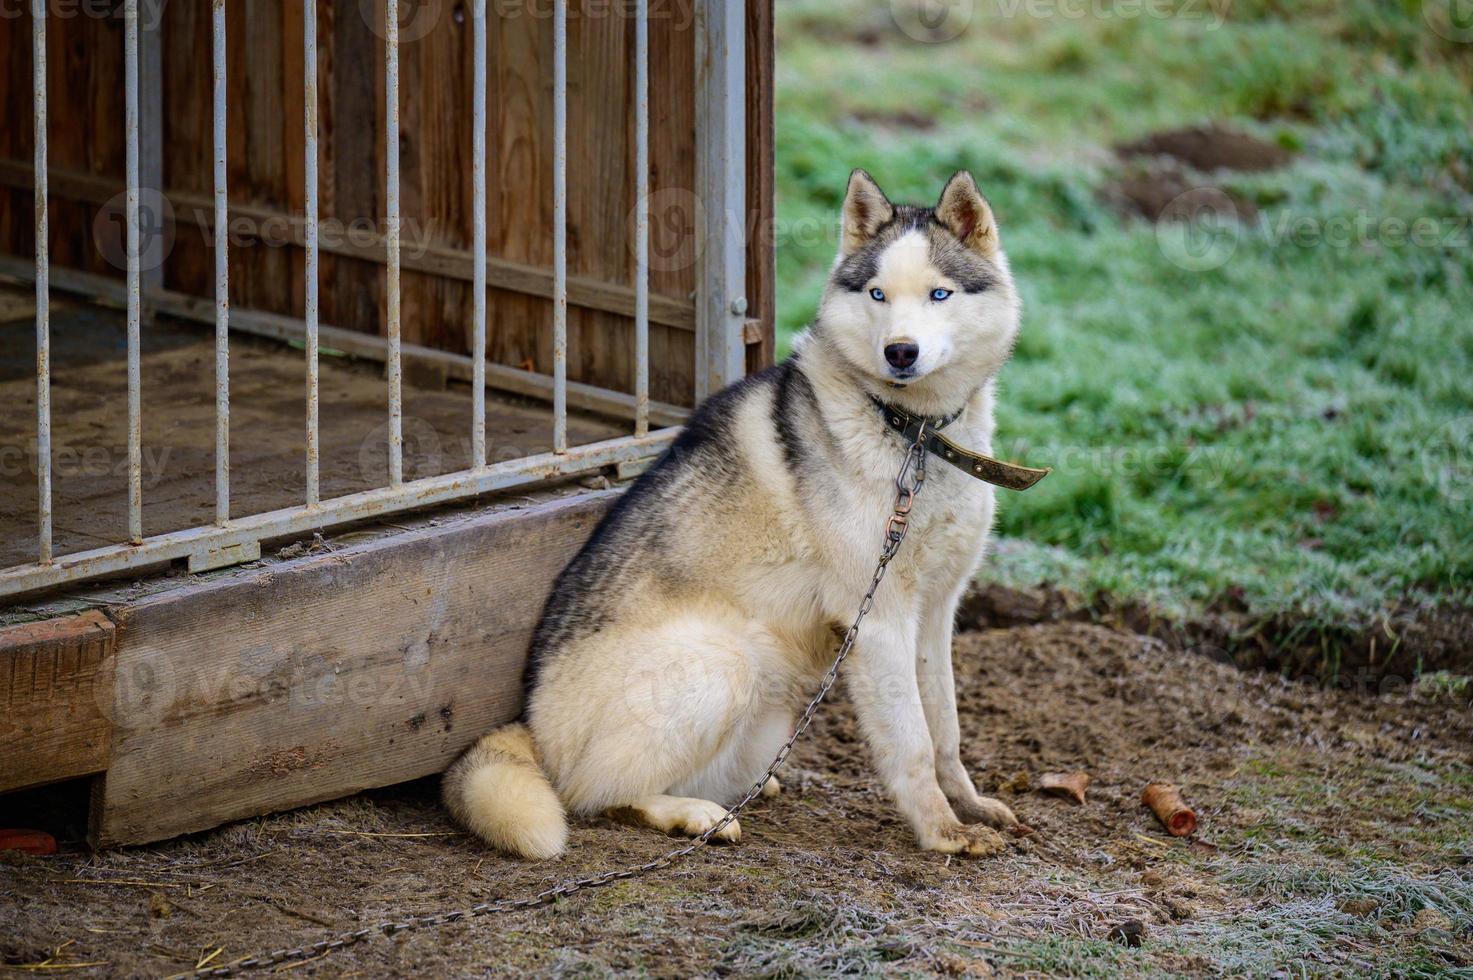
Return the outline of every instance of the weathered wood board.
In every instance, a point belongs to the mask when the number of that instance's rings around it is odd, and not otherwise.
[[[92,838],[98,846],[143,843],[438,772],[488,728],[517,716],[521,705],[520,675],[530,634],[551,583],[617,494],[598,491],[511,512],[488,514],[184,589],[119,610],[113,712],[116,722],[110,767],[94,795]]]
[[[110,706],[110,674],[115,635],[113,623],[98,611],[0,629],[0,765],[0,793],[103,771],[107,764],[111,724],[105,710]]]

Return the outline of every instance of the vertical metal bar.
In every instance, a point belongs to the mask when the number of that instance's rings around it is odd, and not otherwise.
[[[472,157],[473,179],[473,383],[473,466],[478,469],[486,464],[485,387],[486,331],[487,325],[486,269],[487,234],[486,229],[486,150],[485,146],[487,49],[486,24],[486,0],[475,0],[473,11],[473,136]]]
[[[316,0],[303,0],[304,69],[305,203],[305,340],[307,389],[305,478],[307,507],[315,506],[320,502],[319,377],[318,348],[319,338],[318,161],[318,96],[316,18]]]
[[[636,219],[635,240],[636,262],[635,289],[635,436],[646,436],[649,428],[649,258],[649,185],[648,0],[637,0],[635,16],[636,55]]]
[[[216,354],[215,365],[216,408],[216,522],[223,525],[228,522],[230,514],[229,495],[230,462],[229,457],[229,271],[229,227],[226,144],[226,19],[225,0],[214,0],[212,26],[213,84],[213,133],[214,193]]]
[[[126,0],[124,12],[125,22],[125,94],[127,297],[128,466],[128,515],[130,544],[142,544],[141,444],[141,291],[139,213],[139,115],[138,0]]]
[[[566,249],[567,79],[566,59],[567,37],[567,0],[555,0],[554,20],[554,313],[553,359],[554,373],[554,419],[553,452],[567,453],[567,284]]]
[[[745,4],[723,0],[694,0],[696,39],[696,200],[704,215],[704,228],[698,228],[696,328],[696,396],[700,400],[741,377],[746,370],[742,327],[747,310],[745,292]]]
[[[38,540],[38,563],[45,565],[52,561],[52,501],[49,298],[49,239],[47,154],[48,150],[46,32],[46,0],[31,0],[33,55],[34,191],[35,250],[35,299],[37,406]]]
[[[386,191],[387,299],[387,336],[388,344],[387,377],[389,388],[389,465],[390,487],[402,485],[402,395],[400,319],[400,210],[398,62],[398,0],[385,0]]]

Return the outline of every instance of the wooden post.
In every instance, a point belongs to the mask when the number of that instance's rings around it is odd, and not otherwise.
[[[696,202],[704,227],[697,227],[696,373],[695,394],[698,401],[743,376],[746,362],[743,329],[749,305],[746,294],[745,117],[745,3],[722,0],[695,0],[696,60]]]

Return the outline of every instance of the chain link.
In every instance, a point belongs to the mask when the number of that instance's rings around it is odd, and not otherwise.
[[[315,959],[376,935],[391,936],[401,932],[432,928],[480,916],[541,907],[574,893],[637,877],[668,867],[705,845],[728,825],[761,793],[768,780],[780,769],[835,683],[840,669],[858,637],[861,622],[872,609],[876,595],[888,567],[906,537],[913,500],[926,479],[926,438],[930,424],[923,421],[895,480],[896,498],[874,574],[859,606],[856,617],[846,631],[836,655],[813,698],[808,703],[793,732],[764,773],[718,822],[687,844],[643,864],[567,881],[527,897],[489,902],[446,912],[385,921],[312,944],[259,954],[216,967],[200,969],[177,975],[181,977],[227,977],[280,964]]]

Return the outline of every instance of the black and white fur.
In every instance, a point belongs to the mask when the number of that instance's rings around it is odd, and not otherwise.
[[[894,480],[905,446],[882,422],[872,396],[929,417],[962,411],[947,435],[974,451],[992,450],[994,379],[1012,352],[1020,308],[991,210],[966,171],[951,177],[934,208],[893,205],[866,172],[853,172],[843,206],[841,247],[816,319],[787,361],[727,388],[701,406],[669,451],[619,500],[556,583],[531,644],[524,719],[488,734],[451,767],[445,778],[445,801],[460,823],[499,848],[534,859],[556,856],[567,844],[566,814],[612,813],[667,832],[697,835],[712,826],[771,761],[827,666],[869,583],[894,501]],[[976,855],[997,852],[1004,844],[996,830],[1017,822],[1006,805],[978,795],[962,761],[951,661],[952,626],[957,601],[983,557],[994,515],[994,488],[937,464],[914,508],[909,538],[889,571],[845,669],[845,678],[879,776],[924,849]],[[734,821],[719,836],[736,841],[741,827]]]

